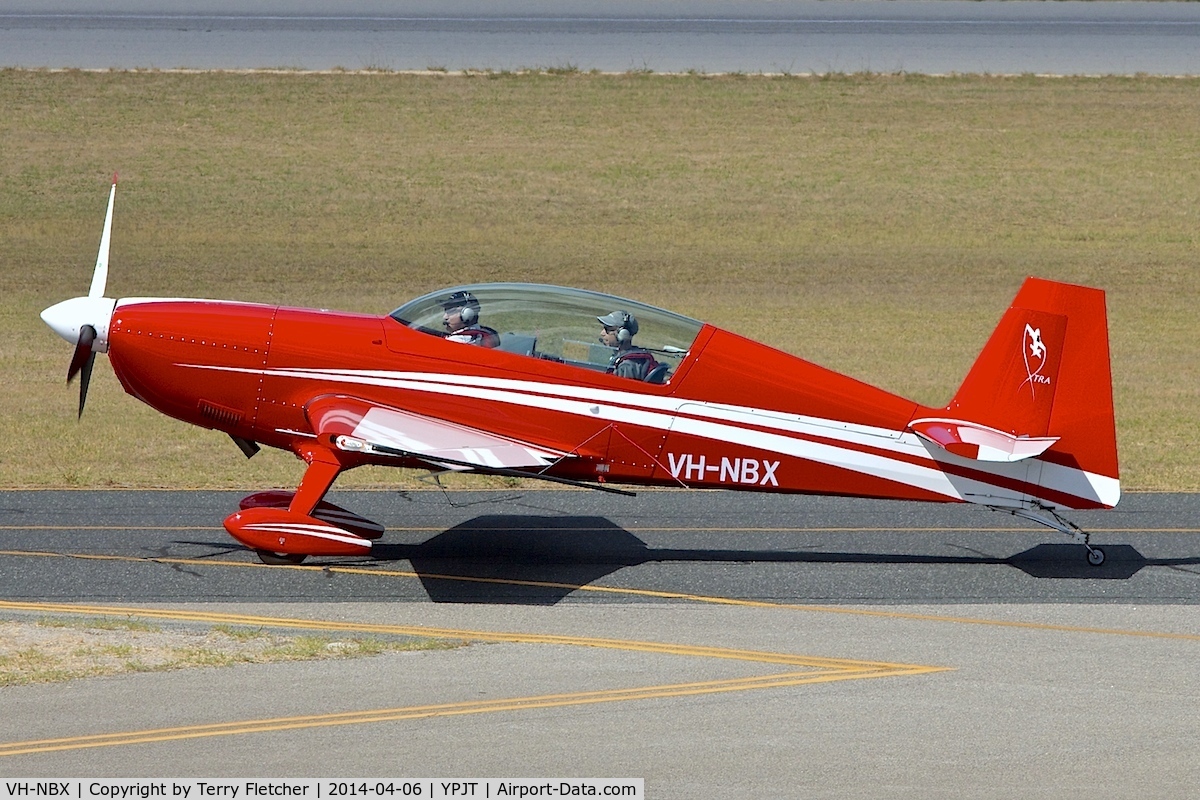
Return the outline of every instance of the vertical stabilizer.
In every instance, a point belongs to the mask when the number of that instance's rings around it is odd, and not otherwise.
[[[1109,488],[1097,493],[1101,505],[1113,505],[1119,497],[1118,468],[1105,297],[1102,290],[1028,277],[948,406],[943,410],[923,409],[911,429],[955,454],[985,461],[1016,461],[1035,457],[1048,464],[1061,465],[1078,480],[1080,470]],[[1064,470],[1041,469],[1040,485],[1052,489],[1063,478]]]

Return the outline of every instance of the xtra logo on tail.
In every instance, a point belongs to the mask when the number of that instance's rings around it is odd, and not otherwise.
[[[1021,389],[1026,385],[1030,386],[1031,396],[1036,397],[1035,384],[1049,385],[1052,379],[1042,373],[1047,361],[1047,349],[1041,338],[1041,328],[1035,328],[1026,322],[1024,329],[1023,355],[1027,376],[1021,385]]]

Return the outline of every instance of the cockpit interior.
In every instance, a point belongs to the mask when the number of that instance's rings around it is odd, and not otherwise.
[[[427,334],[450,338],[446,320],[448,313],[463,304],[463,297],[470,298],[464,318],[470,325],[489,332],[486,342],[502,351],[595,371],[608,371],[618,350],[601,342],[599,335],[604,329],[601,318],[622,311],[635,320],[628,335],[630,346],[649,352],[661,366],[645,379],[651,383],[667,383],[691,348],[704,323],[659,308],[623,298],[585,290],[547,285],[516,283],[487,283],[450,287],[419,297],[394,310],[390,316],[402,325]]]

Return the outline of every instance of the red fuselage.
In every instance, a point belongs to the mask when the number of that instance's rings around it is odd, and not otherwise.
[[[316,397],[341,394],[467,426],[503,431],[506,436],[577,456],[560,463],[552,473],[571,478],[933,500],[959,499],[836,465],[804,460],[754,445],[752,435],[739,444],[688,431],[687,420],[703,425],[708,415],[692,404],[729,409],[721,423],[768,434],[781,416],[829,421],[826,446],[845,449],[844,428],[895,433],[876,435],[889,442],[903,430],[918,408],[914,403],[712,326],[705,326],[668,385],[653,386],[537,358],[457,344],[408,328],[387,317],[227,302],[187,300],[128,300],[119,302],[109,331],[109,354],[116,375],[129,393],[171,417],[266,445],[295,451],[312,442],[315,434],[304,410]],[[512,402],[479,399],[487,382],[524,387],[505,394]],[[362,375],[439,376],[437,384],[366,378]],[[596,399],[596,414],[578,413],[577,404]],[[806,439],[820,446],[820,424]],[[373,459],[347,459],[347,467]]]

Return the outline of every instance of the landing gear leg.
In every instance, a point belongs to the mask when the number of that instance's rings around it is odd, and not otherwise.
[[[318,553],[335,553],[329,547],[330,538],[348,546],[361,542],[364,550],[370,547],[370,543],[352,532],[343,530],[332,536],[329,532],[338,530],[312,517],[314,511],[342,469],[342,465],[330,451],[319,447],[306,447],[297,453],[308,465],[297,491],[291,495],[286,512],[270,501],[274,499],[268,496],[265,503],[251,503],[229,519],[236,520],[252,515],[258,515],[255,522],[246,528],[263,528],[273,531],[269,539],[277,539],[280,546],[285,545],[285,536],[294,539],[290,546],[299,549],[316,544]],[[255,552],[263,563],[271,565],[298,565],[305,561],[310,553],[269,549],[256,547]],[[231,523],[227,519],[226,528],[241,541],[246,542],[237,536],[237,531],[246,532],[237,521]],[[262,540],[256,537],[248,543],[257,544]],[[260,500],[262,496],[253,496],[248,500]],[[351,552],[358,554],[359,550],[356,546]]]
[[[342,469],[342,466],[330,452],[322,448],[312,448],[301,452],[301,458],[309,465],[289,506],[289,511],[300,514],[310,515],[327,492]]]
[[[1004,511],[1016,516],[1044,525],[1067,535],[1074,541],[1084,546],[1087,552],[1087,561],[1091,566],[1098,567],[1104,563],[1106,555],[1103,549],[1090,545],[1090,534],[1052,509],[1040,505],[1036,509],[993,507],[995,511]]]

